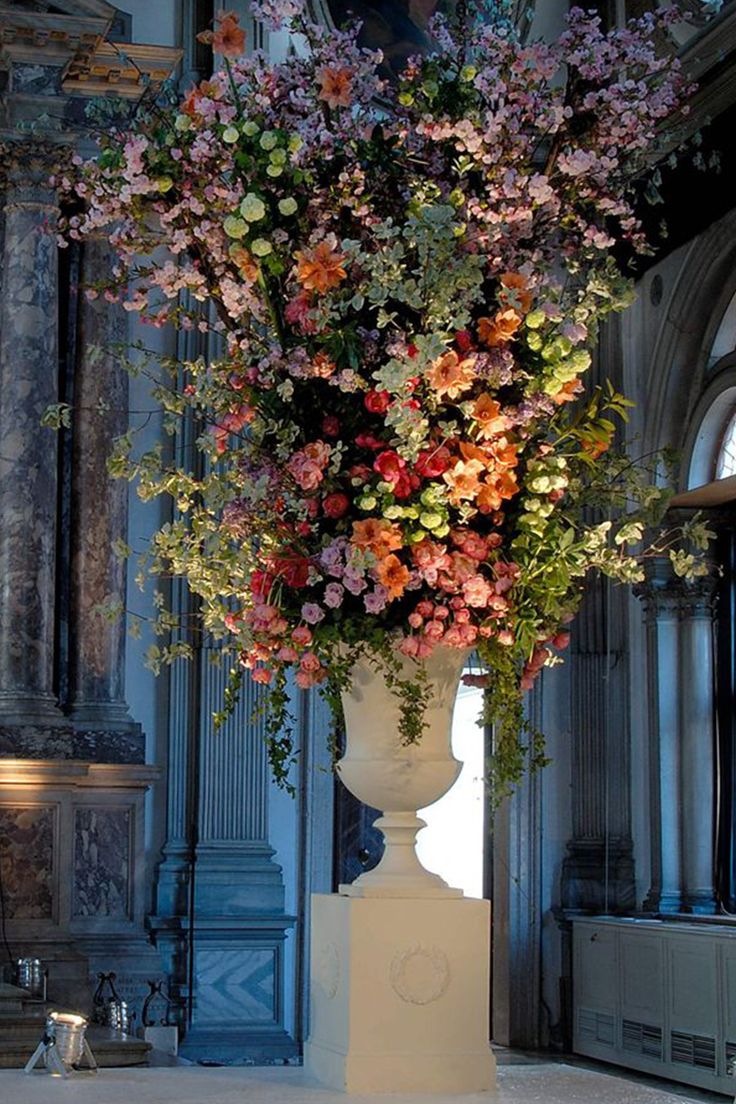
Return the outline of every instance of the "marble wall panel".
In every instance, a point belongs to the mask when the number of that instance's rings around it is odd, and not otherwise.
[[[98,806],[81,806],[76,808],[74,818],[74,881],[72,897],[72,915],[75,919],[88,918],[124,918],[129,916],[131,908],[130,861],[131,810],[127,808],[114,808]]]
[[[0,759],[59,760],[75,760],[111,764],[143,764],[145,760],[145,736],[137,724],[129,731],[97,729],[91,730],[77,730],[65,725],[52,728],[47,725],[0,725]]]
[[[200,948],[195,955],[195,1025],[238,1024],[246,1025],[274,1023],[276,1019],[275,951],[268,948]]]
[[[52,805],[20,806],[0,805],[0,867],[6,918],[11,920],[53,919],[53,882],[55,809]]]
[[[61,79],[63,70],[57,65],[27,64],[14,64],[13,69],[13,92],[40,95],[58,95],[61,91]]]

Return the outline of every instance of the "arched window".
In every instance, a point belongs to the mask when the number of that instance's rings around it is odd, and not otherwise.
[[[736,412],[733,412],[727,422],[719,446],[716,459],[714,478],[719,480],[736,475]]]
[[[736,475],[736,292],[722,311],[715,327],[708,351],[706,376],[709,381],[695,410],[691,429],[685,450],[689,457],[687,472],[687,487],[693,489]]]

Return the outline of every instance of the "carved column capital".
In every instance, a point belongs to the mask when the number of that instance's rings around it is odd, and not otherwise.
[[[681,580],[679,610],[681,618],[703,617],[711,619],[716,613],[718,597],[718,580],[714,566],[709,575],[701,577],[691,581]]]
[[[34,138],[4,142],[0,147],[2,185],[6,195],[6,209],[17,208],[44,211],[54,215],[59,209],[56,187],[53,181],[54,176],[63,166],[69,154],[68,150]]]
[[[636,586],[634,593],[643,602],[648,620],[656,621],[661,618],[676,617],[679,609],[681,580],[675,573],[669,558],[665,556],[657,556],[645,561],[645,580]]]
[[[713,617],[717,602],[717,569],[714,563],[709,565],[710,569],[708,575],[689,580],[677,575],[668,556],[657,556],[645,562],[645,580],[635,588],[635,595],[643,601],[648,620],[654,621],[662,619],[686,618],[696,616]]]

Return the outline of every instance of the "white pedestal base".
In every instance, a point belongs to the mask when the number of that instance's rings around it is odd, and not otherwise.
[[[487,1091],[495,1086],[495,1061],[488,1042],[490,977],[490,907],[487,901],[464,899],[357,898],[334,895],[312,895],[311,990],[311,1029],[304,1056],[306,1072],[333,1089],[364,1094],[388,1092],[467,1093]]]

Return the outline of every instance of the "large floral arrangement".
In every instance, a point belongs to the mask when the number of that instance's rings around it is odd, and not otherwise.
[[[171,493],[179,512],[156,536],[154,568],[184,575],[202,600],[205,624],[233,644],[241,667],[271,695],[274,765],[283,773],[290,748],[284,736],[290,670],[299,688],[321,687],[333,700],[358,653],[370,652],[404,699],[403,736],[419,737],[426,691],[420,672],[401,675],[400,656],[421,660],[439,645],[474,650],[489,677],[491,713],[499,722],[502,774],[517,777],[526,755],[520,694],[565,646],[585,575],[593,568],[625,581],[639,578],[643,513],[624,508],[618,522],[587,511],[607,483],[608,500],[624,504],[630,488],[599,465],[626,401],[603,387],[580,399],[600,319],[630,302],[630,288],[612,257],[615,248],[645,249],[630,184],[656,145],[658,127],[679,108],[685,87],[676,63],[656,56],[655,33],[675,17],[664,13],[604,34],[597,15],[574,9],[558,42],[523,45],[504,13],[473,10],[459,25],[435,18],[431,46],[391,85],[376,76],[380,56],[357,45],[357,28],[327,29],[310,20],[301,0],[252,5],[270,28],[285,22],[295,34],[296,51],[276,65],[258,50],[248,56],[236,16],[221,13],[207,37],[225,66],[175,104],[150,103],[132,125],[105,134],[99,158],[65,174],[63,186],[86,202],[85,212],[67,220],[65,238],[107,231],[121,259],[105,287],[95,289],[154,325],[216,331],[223,338],[219,357],[166,364],[172,375],[156,388],[174,426],[187,413],[199,427],[200,467],[164,461],[162,450],[135,457],[130,434],[117,445],[112,469],[139,480],[143,496]],[[686,549],[671,552],[681,572],[701,569]],[[136,370],[153,370],[141,352]]]

